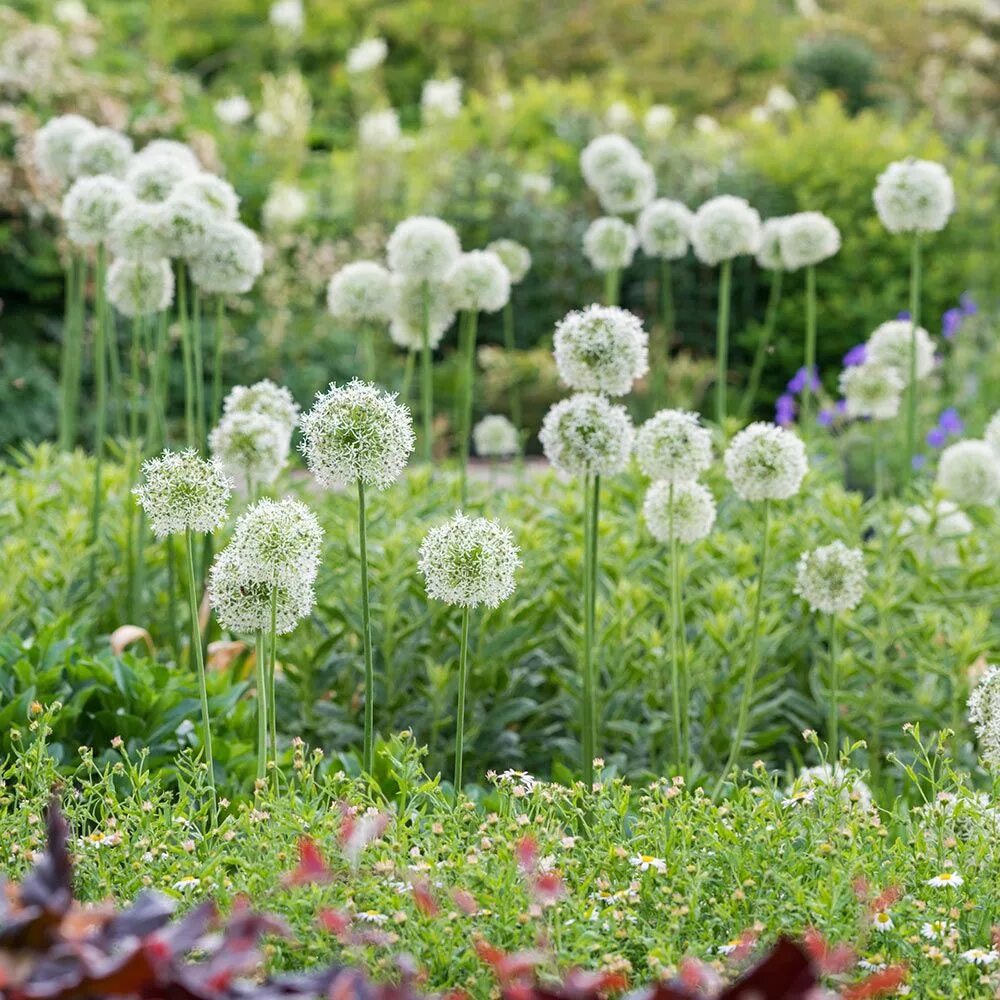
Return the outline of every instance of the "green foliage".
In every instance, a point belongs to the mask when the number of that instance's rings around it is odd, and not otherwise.
[[[848,112],[853,114],[877,102],[873,93],[879,74],[877,55],[862,39],[833,35],[805,41],[798,46],[791,68],[799,89],[808,100],[826,91],[834,92],[840,95]]]

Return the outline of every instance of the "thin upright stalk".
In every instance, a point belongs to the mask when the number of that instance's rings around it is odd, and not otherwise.
[[[140,437],[141,375],[141,344],[144,334],[144,317],[133,317],[131,333],[129,377],[129,405],[127,461],[129,498],[137,480],[138,462],[142,447]],[[136,505],[130,501],[127,505],[126,526],[128,601],[129,620],[136,621],[140,618],[138,604],[140,593],[139,579],[142,554],[141,523],[137,531]]]
[[[416,352],[413,350],[408,350],[405,360],[403,377],[400,395],[400,400],[405,405],[410,406],[413,376],[415,365]]]
[[[187,279],[184,261],[177,261],[177,300],[178,318],[181,334],[182,358],[185,381],[185,398],[184,403],[185,425],[185,439],[188,448],[195,448],[197,443],[195,419],[195,380],[192,339],[187,306]]]
[[[776,324],[778,306],[780,302],[784,271],[780,269],[774,269],[771,273],[770,290],[766,309],[764,326],[757,344],[747,387],[742,400],[740,410],[741,417],[746,418],[751,415],[759,388],[771,341]]]
[[[802,394],[802,426],[807,426],[810,421],[816,392],[813,386],[813,379],[816,375],[816,283],[815,266],[811,265],[806,268],[806,310],[805,355],[804,365],[806,372],[806,379]]]
[[[194,365],[195,395],[196,447],[200,450],[204,449],[206,438],[206,423],[203,334],[202,325],[201,295],[198,287],[194,285],[192,300],[192,350]]]
[[[103,493],[103,457],[107,410],[107,377],[106,340],[105,251],[103,245],[98,247],[95,280],[95,294],[96,298],[93,361],[95,377],[95,421],[94,450],[95,456],[91,518],[91,541],[93,548],[91,555],[89,576],[91,589],[96,582],[97,552],[99,539]]]
[[[911,249],[910,293],[911,336],[907,393],[906,434],[906,464],[903,474],[905,482],[909,482],[912,476],[912,468],[916,445],[917,401],[917,337],[916,332],[919,325],[921,298],[921,243],[920,232],[913,234]]]
[[[585,785],[589,789],[593,782],[593,762],[595,754],[593,720],[595,709],[595,700],[593,670],[593,620],[590,613],[593,578],[591,567],[594,557],[592,549],[592,534],[591,529],[593,498],[591,475],[584,476],[584,494],[583,635],[582,690],[583,695],[581,744],[582,752],[582,763],[581,770]]]
[[[213,365],[211,422],[213,425],[220,419],[222,407],[223,366],[224,344],[224,301],[222,295],[217,295],[216,300],[215,319],[213,331]]]
[[[717,319],[717,342],[716,346],[717,362],[716,393],[716,420],[720,427],[724,425],[726,414],[726,402],[728,367],[728,349],[730,310],[732,260],[726,260],[721,263],[718,296]]]
[[[371,629],[367,546],[366,503],[364,483],[360,478],[357,483],[358,493],[359,542],[361,570],[362,632],[365,670],[365,714],[363,760],[363,768],[366,774],[372,774],[374,767],[374,711],[375,699],[373,653]]]
[[[257,763],[256,776],[259,781],[266,777],[267,757],[268,722],[268,689],[266,677],[265,648],[265,639],[263,630],[258,630],[255,641],[256,704],[257,720]]]
[[[375,337],[376,335],[374,326],[370,324],[365,324],[362,330],[361,336],[364,360],[363,367],[366,381],[374,381],[376,374],[376,344]]]
[[[884,474],[884,464],[881,453],[880,442],[880,436],[877,429],[877,421],[872,420],[869,424],[872,450],[873,474],[873,488],[875,500],[879,502],[885,493]]]
[[[665,404],[668,396],[667,375],[667,367],[670,355],[670,350],[676,326],[671,260],[667,258],[661,258],[659,280],[661,321],[662,331],[660,341],[652,359],[652,367],[653,397],[657,405]]]
[[[270,628],[267,678],[268,696],[268,720],[270,728],[270,751],[271,759],[277,768],[276,702],[276,651],[277,629],[277,586],[271,586]]]
[[[59,435],[60,448],[67,451],[72,449],[75,442],[82,366],[82,328],[86,267],[84,259],[73,254],[70,259],[66,277],[66,295],[63,331],[63,344],[61,368],[61,405]]]
[[[176,554],[173,536],[168,536],[164,542],[166,547],[167,565],[168,626],[171,644],[176,661],[180,662],[180,641],[178,631],[177,583]]]
[[[463,385],[460,433],[461,437],[460,456],[461,465],[460,482],[461,504],[465,506],[468,500],[468,469],[470,450],[475,371],[475,358],[478,314],[475,310],[467,312],[463,365]]]
[[[470,610],[469,606],[464,606],[462,612],[459,666],[458,698],[456,724],[454,787],[455,802],[458,802],[462,788],[466,691],[467,687]]]
[[[594,648],[592,660],[593,676],[592,692],[595,700],[591,715],[592,741],[594,752],[598,754],[600,732],[596,700],[599,675],[597,632],[596,627],[596,607],[598,586],[599,548],[600,474],[595,474],[593,478],[593,498],[591,508],[591,531],[590,598],[589,612],[590,622],[590,632],[594,642]]]
[[[168,436],[167,415],[169,411],[169,389],[170,343],[168,316],[166,310],[157,314],[157,328],[155,333],[153,402],[155,411],[157,429],[153,451],[159,450],[167,444]]]
[[[112,436],[124,434],[127,429],[123,421],[122,405],[126,398],[123,386],[124,381],[119,353],[119,342],[116,319],[116,313],[105,305],[104,315],[106,328],[105,341],[108,357],[108,423]]]
[[[679,651],[680,607],[678,560],[678,543],[674,529],[674,485],[672,481],[668,488],[668,530],[670,538],[671,584],[670,631],[671,684],[674,737],[674,751],[678,773],[684,775],[686,768],[686,761],[684,755],[684,709],[681,696],[681,670]]]
[[[839,755],[839,676],[837,620],[835,614],[830,614],[830,625],[829,647],[830,655],[830,693],[828,733],[829,750],[834,765]]]
[[[422,366],[421,370],[422,382],[422,411],[424,458],[426,462],[431,463],[433,459],[433,387],[432,356],[430,343],[429,284],[426,278],[422,285]]]
[[[604,292],[605,304],[609,306],[617,306],[619,303],[621,271],[617,269],[605,272],[604,282],[605,286]]]
[[[509,389],[509,404],[511,420],[517,430],[518,438],[518,461],[522,461],[524,448],[523,431],[523,423],[520,380],[514,376]],[[508,356],[507,360],[508,364],[513,366],[516,346],[513,306],[509,297],[502,312],[504,345]]]

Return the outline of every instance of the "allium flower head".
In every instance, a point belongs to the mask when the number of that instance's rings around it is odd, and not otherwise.
[[[954,189],[950,176],[942,165],[931,161],[910,158],[890,164],[878,178],[873,197],[877,213],[884,226],[892,233],[938,231],[944,228],[955,207]]]
[[[392,107],[368,112],[361,116],[358,126],[358,136],[360,145],[368,149],[377,150],[385,150],[395,148],[399,143],[402,137],[402,132],[397,111]]]
[[[723,261],[756,252],[760,237],[760,217],[745,199],[729,195],[722,195],[711,199],[700,206],[694,217],[691,230],[691,241],[696,255],[703,263],[713,266]]]
[[[992,505],[1000,498],[1000,456],[983,440],[963,440],[949,446],[942,452],[937,473],[937,483],[946,494],[958,503]]]
[[[264,379],[251,386],[238,385],[232,388],[223,403],[223,413],[225,417],[241,413],[253,413],[262,414],[282,424],[290,433],[298,421],[299,407],[286,387],[279,386],[270,380]]]
[[[461,111],[462,91],[462,81],[453,77],[445,80],[428,79],[424,82],[421,95],[421,108],[423,120],[427,123],[457,118]]]
[[[546,457],[558,471],[570,475],[600,474],[609,475],[622,471],[628,463],[634,439],[634,427],[625,408],[611,403],[603,396],[590,393],[578,393],[553,405],[545,416],[539,436]]]
[[[117,257],[108,268],[106,278],[106,290],[108,301],[122,314],[129,317],[145,316],[166,310],[172,304],[174,291],[174,277],[169,261],[164,258],[138,257]]]
[[[445,282],[455,308],[464,311],[493,313],[503,308],[510,299],[510,275],[498,255],[490,251],[475,250],[460,255],[451,265],[445,275]]]
[[[846,402],[846,412],[849,417],[867,417],[877,420],[892,419],[898,414],[902,393],[906,385],[897,368],[877,361],[868,361],[862,364],[845,368],[840,374],[839,383],[840,391]]]
[[[262,220],[265,228],[270,231],[286,231],[294,229],[308,216],[310,203],[308,194],[300,188],[292,184],[277,182],[272,185],[262,208]]]
[[[394,275],[392,283],[391,314],[389,332],[391,339],[397,346],[415,351],[423,346],[424,298],[426,294],[427,302],[428,338],[431,349],[435,349],[455,319],[455,310],[452,298],[446,285],[438,281]]]
[[[795,593],[806,600],[812,610],[831,614],[855,609],[863,597],[867,575],[862,551],[857,548],[850,548],[840,541],[836,541],[831,544],[803,553],[798,563]]]
[[[328,393],[317,394],[313,408],[299,419],[303,437],[300,447],[314,476],[324,486],[350,485],[360,480],[366,486],[385,489],[400,475],[414,446],[414,436],[411,415],[407,407],[397,402],[395,395],[383,391],[375,385],[355,379],[342,387],[331,383]]]
[[[133,201],[132,195],[122,181],[110,176],[81,177],[74,182],[62,200],[62,213],[69,241],[78,246],[94,246],[107,240],[110,234],[113,221],[120,211]]]
[[[1000,457],[1000,411],[996,411],[991,418],[988,423],[984,432],[984,439]]]
[[[755,256],[758,266],[766,270],[787,270],[788,266],[782,253],[781,240],[782,229],[789,217],[785,216],[767,218],[761,225],[759,241]]]
[[[940,500],[930,509],[917,505],[907,508],[899,530],[900,537],[906,539],[908,546],[937,567],[960,566],[958,542],[972,533],[974,527],[970,518],[952,501]]]
[[[971,695],[968,702],[969,720],[974,726],[979,743],[982,757],[992,768],[1000,767],[1000,668],[991,664]]]
[[[644,116],[643,121],[644,132],[652,139],[662,141],[670,134],[676,122],[676,114],[670,106],[659,104],[649,106]]]
[[[716,507],[712,494],[706,487],[696,481],[681,481],[674,484],[662,480],[653,483],[647,491],[643,505],[643,516],[653,537],[662,542],[669,542],[674,535],[680,543],[689,544],[706,537],[715,523]]]
[[[209,447],[227,474],[242,490],[272,484],[286,464],[290,448],[291,428],[285,423],[261,412],[234,412],[225,415],[209,436]]]
[[[181,163],[192,173],[200,172],[202,168],[196,155],[190,146],[178,140],[158,138],[152,140],[136,153],[134,159],[139,161],[161,159],[173,159]]]
[[[299,579],[311,583],[315,579],[319,563],[323,531],[317,519],[307,506],[295,499],[287,497],[279,501],[264,498],[250,506],[237,520],[230,547],[245,579],[273,584],[289,584]]]
[[[234,294],[247,292],[263,270],[263,252],[258,236],[240,223],[230,222],[214,222],[206,230],[197,255],[191,261],[190,271],[192,280],[204,292],[218,294]]]
[[[583,243],[584,253],[594,268],[602,272],[618,271],[630,265],[638,245],[638,238],[635,228],[621,219],[609,216],[596,219],[589,226],[584,234]]]
[[[656,179],[652,165],[640,158],[636,160],[629,159],[602,172],[599,182],[593,187],[603,210],[610,214],[624,214],[639,211],[653,200],[656,194]]]
[[[388,270],[378,263],[370,261],[356,261],[346,265],[331,277],[327,292],[327,304],[329,312],[339,321],[349,324],[368,322],[383,322],[389,319],[392,311],[393,299],[392,277]]]
[[[519,550],[510,531],[497,522],[484,518],[470,518],[459,511],[447,522],[430,530],[420,546],[418,568],[423,575],[428,596],[452,605],[472,608],[484,605],[494,608],[511,596],[515,588],[515,573],[520,565]]]
[[[532,261],[530,251],[523,245],[511,239],[502,238],[491,242],[486,249],[496,254],[508,271],[511,285],[517,285],[524,279],[531,267]]]
[[[165,216],[161,205],[144,202],[130,201],[127,206],[116,214],[109,229],[107,240],[108,247],[115,256],[148,259],[158,259],[167,256]]]
[[[640,469],[649,479],[677,483],[693,481],[712,464],[712,440],[710,431],[700,425],[697,414],[679,410],[661,410],[639,427],[636,437],[635,452]]]
[[[873,331],[866,345],[866,360],[890,366],[896,369],[905,386],[909,383],[911,354],[915,336],[916,352],[916,376],[918,380],[924,379],[932,372],[934,365],[934,348],[928,332],[921,326],[914,331],[910,320],[892,320],[883,323]]]
[[[65,114],[50,119],[38,129],[33,138],[33,158],[38,170],[46,179],[64,186],[73,178],[73,155],[77,143],[95,130],[94,124],[82,116],[74,114]]]
[[[96,127],[82,134],[73,145],[71,168],[72,176],[76,178],[103,175],[108,175],[120,179],[124,177],[132,156],[133,147],[130,138],[115,130],[105,127]]]
[[[473,428],[472,435],[476,453],[481,457],[498,458],[510,457],[518,452],[518,430],[505,415],[488,415],[480,420]]]
[[[629,140],[618,134],[611,133],[597,137],[589,142],[580,155],[580,167],[585,181],[592,189],[596,190],[601,187],[605,178],[611,173],[629,165],[642,161],[641,153]]]
[[[191,262],[202,253],[208,232],[221,217],[191,193],[185,193],[180,185],[167,200],[154,206],[160,212],[166,250],[171,257]]]
[[[569,313],[557,324],[554,337],[554,356],[560,377],[570,388],[605,393],[615,397],[630,392],[634,382],[648,372],[648,337],[639,318],[627,310],[611,306],[592,305],[583,310]]]
[[[130,162],[125,178],[126,182],[139,201],[160,203],[165,202],[181,181],[191,176],[197,168],[192,166],[182,158],[162,153],[158,155],[138,156]]]
[[[150,528],[158,538],[190,529],[200,533],[212,532],[226,520],[231,490],[231,483],[216,460],[205,461],[192,449],[179,452],[166,450],[158,457],[147,460],[142,467],[144,482],[133,491],[150,524]]]
[[[362,74],[372,71],[384,62],[388,52],[387,42],[382,37],[374,37],[360,42],[348,52],[345,62],[345,67],[348,73],[355,74]]]
[[[687,253],[689,248],[689,238],[693,217],[689,209],[680,202],[664,198],[659,198],[644,207],[637,221],[638,238],[644,253],[650,257],[670,260],[683,258]]]
[[[800,438],[793,432],[766,422],[757,422],[751,424],[732,439],[725,453],[724,460],[726,474],[738,495],[747,500],[778,500],[787,499],[797,494],[808,468],[806,449]]]
[[[461,252],[459,238],[453,227],[437,217],[415,216],[398,223],[387,243],[387,259],[390,270],[403,276],[425,279],[441,279],[450,266]]]
[[[815,265],[833,256],[839,251],[841,244],[841,237],[837,226],[824,214],[813,211],[807,211],[794,214],[786,218],[780,228],[779,237],[782,257],[788,270],[794,270]]]
[[[239,195],[228,181],[209,172],[191,173],[180,181],[174,189],[173,196],[180,199],[189,199],[205,208],[217,218],[234,222],[237,218],[240,200]]]

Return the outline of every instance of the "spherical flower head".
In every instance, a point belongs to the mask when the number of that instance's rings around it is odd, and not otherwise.
[[[907,540],[908,546],[937,567],[960,566],[958,541],[972,533],[974,527],[970,518],[952,501],[940,500],[931,509],[921,506],[912,506],[907,509],[899,530],[900,536]]]
[[[484,518],[470,518],[459,511],[447,522],[430,530],[420,546],[418,568],[423,575],[428,596],[451,605],[472,608],[482,605],[494,608],[511,596],[515,588],[515,573],[520,565],[519,550],[510,531],[497,522]]]
[[[391,107],[366,113],[359,119],[358,130],[359,143],[363,147],[373,150],[385,150],[395,148],[399,143],[402,137],[402,132],[397,111]]]
[[[450,266],[461,253],[459,238],[453,227],[437,217],[415,216],[405,220],[396,226],[387,243],[387,259],[390,270],[403,276],[430,280],[442,279]]]
[[[154,203],[130,201],[128,205],[113,218],[108,232],[107,245],[111,252],[118,257],[149,259],[159,259],[168,255],[166,232],[166,221],[162,206]]]
[[[578,393],[553,405],[545,416],[539,436],[546,457],[558,471],[570,475],[600,474],[608,475],[623,471],[631,455],[635,431],[629,415],[623,406],[612,404],[603,396],[590,393]]]
[[[613,132],[593,138],[580,154],[580,167],[585,181],[594,191],[600,188],[605,178],[612,172],[643,160],[638,149],[626,138]]]
[[[110,176],[81,177],[74,182],[62,200],[62,214],[69,240],[76,246],[92,246],[105,242],[110,234],[113,221],[122,209],[133,203],[133,197],[122,181]]]
[[[669,260],[679,259],[687,255],[693,216],[689,209],[680,202],[660,197],[644,207],[637,221],[638,238],[643,251],[647,256]]]
[[[323,531],[316,517],[306,505],[292,498],[280,500],[262,499],[250,506],[237,521],[231,545],[245,579],[273,584],[287,584],[300,579],[312,584],[318,571]]]
[[[295,185],[284,183],[275,183],[271,187],[267,198],[262,208],[262,220],[265,228],[270,231],[293,230],[308,216],[310,203],[307,193]]]
[[[327,304],[329,312],[342,323],[351,324],[388,321],[391,315],[393,298],[392,277],[388,270],[378,263],[370,261],[358,261],[347,264],[331,277],[327,292]]]
[[[691,230],[691,240],[695,254],[703,263],[712,266],[739,256],[755,253],[759,244],[761,223],[759,215],[744,198],[728,195],[723,195],[711,199],[700,206],[695,214]]]
[[[444,335],[455,319],[455,309],[449,289],[443,282],[403,276],[398,274],[393,276],[389,334],[395,344],[403,349],[416,350],[422,348],[425,301],[426,296],[429,347],[433,350],[439,345]]]
[[[631,264],[638,245],[638,238],[635,227],[616,217],[602,217],[593,221],[586,230],[583,240],[583,252],[593,267],[600,272],[610,272],[622,270]]]
[[[223,413],[225,417],[241,413],[251,413],[262,414],[280,423],[291,433],[298,421],[299,407],[286,387],[279,386],[270,380],[264,379],[248,387],[241,385],[235,386],[226,397],[223,404]]]
[[[863,364],[847,367],[841,373],[839,380],[840,391],[846,402],[846,412],[849,417],[868,417],[875,420],[893,419],[898,413],[905,383],[896,367],[874,361],[867,361]]]
[[[712,462],[712,433],[700,425],[697,414],[680,410],[661,410],[639,427],[636,437],[635,452],[640,469],[648,478],[676,484],[695,480]]]
[[[157,138],[152,140],[136,153],[134,159],[139,161],[169,158],[180,162],[192,173],[199,172],[201,168],[200,162],[191,147],[181,141],[170,139]]]
[[[181,181],[190,176],[197,169],[184,160],[175,156],[162,153],[156,155],[138,156],[133,159],[126,173],[125,179],[133,193],[139,201],[161,203],[166,201]]]
[[[652,166],[641,158],[637,160],[629,160],[603,171],[594,189],[603,210],[610,214],[624,214],[638,211],[651,202],[656,193],[656,179]]]
[[[676,114],[671,106],[660,104],[649,106],[643,118],[643,127],[646,134],[649,138],[661,142],[667,138],[676,123]]]
[[[653,483],[647,491],[643,505],[643,515],[652,536],[661,542],[670,542],[674,536],[680,543],[689,544],[707,537],[715,523],[716,507],[712,494],[706,487],[696,481],[682,481],[672,484],[662,480]]]
[[[76,145],[96,128],[93,123],[79,115],[73,114],[65,114],[51,119],[38,129],[33,138],[33,156],[34,162],[40,173],[48,180],[56,183],[62,188],[73,178],[73,158]]]
[[[833,256],[839,251],[841,244],[841,236],[838,228],[826,215],[813,211],[808,211],[794,214],[786,218],[780,229],[780,237],[781,253],[788,270],[797,270],[804,267],[813,266]]]
[[[880,325],[871,335],[866,345],[866,361],[880,363],[894,368],[902,379],[904,387],[909,385],[912,353],[914,342],[916,347],[916,378],[921,381],[932,372],[934,365],[934,347],[928,332],[922,327],[917,327],[915,331],[910,320],[891,320]]]
[[[496,254],[507,270],[510,278],[510,284],[515,285],[521,283],[531,268],[532,260],[530,252],[525,246],[511,239],[502,238],[491,242],[486,249]]]
[[[234,222],[237,218],[240,200],[239,196],[231,184],[222,178],[207,172],[191,173],[181,180],[174,189],[173,196],[182,199],[189,199],[202,206],[216,218]]]
[[[619,397],[629,392],[634,382],[648,372],[648,337],[638,317],[624,309],[608,306],[592,305],[583,310],[571,312],[557,324],[554,337],[554,356],[560,377],[570,388],[604,393]]]
[[[499,257],[494,252],[477,250],[461,254],[451,265],[445,275],[445,282],[455,308],[462,311],[494,313],[503,308],[510,299],[510,278],[509,273]]]
[[[162,537],[187,530],[202,533],[212,532],[223,524],[226,518],[231,491],[231,483],[217,460],[205,461],[192,449],[179,452],[166,450],[158,457],[147,460],[142,467],[143,483],[133,491],[145,513],[154,535]]]
[[[515,455],[518,451],[519,437],[517,429],[507,417],[502,415],[488,415],[480,420],[474,427],[472,433],[474,447],[477,454],[482,457],[495,458],[503,458]]]
[[[802,554],[798,563],[795,593],[806,600],[812,610],[830,614],[852,610],[859,604],[864,594],[867,572],[862,551],[857,548],[850,548],[840,541],[830,544]]]
[[[910,158],[890,164],[878,178],[873,196],[877,213],[884,226],[892,233],[919,232],[934,232],[944,228],[955,207],[954,187],[949,174],[941,164],[930,161]]]
[[[979,741],[981,754],[984,761],[993,768],[1000,767],[1000,668],[991,664],[973,691],[968,701],[969,721],[974,727]]]
[[[303,437],[300,447],[314,476],[324,486],[351,485],[358,481],[380,490],[386,488],[399,477],[414,446],[414,433],[409,409],[396,401],[396,395],[382,391],[378,386],[355,379],[342,387],[332,383],[327,393],[317,394],[313,409],[299,418]]]
[[[124,177],[132,157],[133,144],[129,138],[116,130],[105,127],[95,127],[79,137],[78,141],[74,144],[71,165],[72,176],[77,178],[104,175],[120,179]]]
[[[462,82],[457,78],[453,77],[445,80],[438,80],[430,79],[424,82],[421,97],[421,110],[424,121],[428,123],[455,118],[461,113],[462,90]]]
[[[189,193],[184,193],[179,186],[166,201],[155,206],[161,215],[165,249],[170,257],[192,262],[202,253],[209,230],[219,218],[214,212]]]
[[[114,260],[107,270],[106,279],[106,292],[108,300],[122,315],[129,317],[147,316],[168,309],[173,301],[174,287],[174,276],[169,262],[166,258],[136,257],[119,257]]]
[[[725,453],[724,462],[727,476],[740,497],[750,501],[787,499],[798,493],[808,468],[806,450],[802,441],[794,432],[770,423],[755,422],[734,436]]]
[[[290,448],[291,428],[285,423],[261,412],[234,412],[225,416],[209,435],[209,446],[214,456],[218,459],[227,475],[243,490],[272,484],[286,464]]]
[[[991,418],[988,423],[984,432],[984,439],[1000,457],[1000,411],[996,411]]]
[[[371,72],[385,61],[388,53],[388,47],[386,41],[378,36],[361,41],[349,51],[345,61],[345,68],[349,74],[360,74]]]
[[[941,453],[937,474],[937,483],[944,493],[960,504],[983,505],[993,505],[1000,497],[1000,458],[986,441],[974,440],[963,440],[949,446]]]
[[[787,270],[788,266],[782,254],[781,241],[781,231],[789,216],[767,218],[761,225],[759,241],[755,256],[758,266],[766,270]]]
[[[216,294],[234,294],[248,292],[263,269],[263,252],[258,236],[240,223],[228,222],[213,222],[206,230],[197,255],[190,262],[190,272],[192,280],[204,292]]]

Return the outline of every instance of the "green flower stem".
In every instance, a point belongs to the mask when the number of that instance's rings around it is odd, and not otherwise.
[[[140,438],[140,412],[142,400],[141,385],[141,345],[144,338],[145,321],[142,316],[133,317],[131,328],[129,379],[129,399],[127,461],[128,495],[130,500],[137,478],[139,457],[143,447]],[[137,530],[136,504],[128,502],[126,506],[126,550],[128,613],[131,621],[139,620],[139,602],[140,594],[139,579],[142,556],[141,522]]]
[[[362,632],[365,672],[365,707],[363,767],[366,774],[372,774],[374,767],[374,715],[375,697],[373,656],[370,611],[369,580],[367,547],[366,504],[364,483],[360,478],[357,484],[358,494],[359,542],[361,570]]]
[[[195,448],[197,443],[195,425],[195,400],[193,347],[187,307],[187,279],[184,261],[178,261],[176,278],[178,319],[181,335],[182,357],[185,381],[185,398],[184,403],[185,425],[185,439],[188,448]]]
[[[108,422],[112,437],[124,434],[127,429],[123,420],[123,405],[126,400],[124,381],[119,353],[119,341],[115,311],[106,304],[104,310],[105,332],[104,336],[108,357]]]
[[[668,529],[670,538],[671,586],[670,630],[671,689],[674,735],[674,751],[678,774],[684,774],[686,767],[683,748],[684,740],[683,712],[681,694],[679,651],[679,629],[680,617],[678,557],[678,545],[674,530],[674,485],[671,481],[668,490]]]
[[[870,430],[872,451],[873,473],[873,486],[875,501],[880,502],[885,493],[884,474],[884,462],[881,454],[880,437],[877,427],[877,421],[870,421]]]
[[[71,451],[75,442],[82,366],[82,327],[86,266],[83,258],[73,255],[70,259],[66,275],[65,293],[66,297],[63,330],[63,345],[61,367],[61,404],[59,434],[59,443],[61,450]]]
[[[593,658],[593,625],[590,613],[592,578],[591,565],[593,560],[591,527],[593,498],[591,477],[588,473],[584,478],[584,571],[582,692],[583,697],[581,746],[582,752],[581,770],[584,782],[589,790],[593,782],[593,763],[595,752],[593,731],[594,701]]]
[[[836,616],[831,613],[830,620],[829,649],[830,653],[830,693],[828,733],[830,761],[835,764],[839,755],[839,666],[837,625]]]
[[[653,397],[658,406],[666,403],[668,396],[667,373],[671,347],[676,327],[672,272],[671,261],[667,258],[660,258],[660,304],[662,332],[660,341],[654,355],[651,359],[652,367]]]
[[[619,303],[621,271],[618,269],[605,272],[605,276],[604,280],[605,286],[604,292],[605,304],[609,306],[617,306]]]
[[[784,271],[776,269],[771,272],[771,281],[764,325],[757,344],[748,383],[740,407],[740,416],[745,420],[751,415],[759,388],[771,341],[776,324],[778,306],[780,302]]]
[[[180,641],[177,624],[179,620],[177,601],[177,579],[175,546],[173,536],[167,536],[164,543],[166,547],[167,566],[168,626],[171,646],[174,652],[175,661],[180,662]]]
[[[806,321],[805,354],[806,383],[802,395],[802,417],[799,425],[805,426],[810,422],[816,393],[811,381],[816,368],[816,283],[815,266],[811,265],[806,268]]]
[[[416,352],[413,350],[408,350],[406,355],[401,389],[400,394],[400,401],[405,405],[410,406],[413,376],[415,365]]]
[[[716,420],[720,427],[724,425],[726,417],[726,399],[728,368],[728,347],[730,312],[732,260],[726,260],[721,263],[718,297],[717,318],[717,342],[716,346],[717,362],[716,393]]]
[[[433,460],[433,387],[432,354],[430,345],[429,290],[429,282],[425,279],[422,286],[422,365],[421,369],[422,383],[422,420],[423,426],[424,460],[430,464]]]
[[[470,452],[471,432],[475,371],[475,358],[478,315],[477,311],[469,311],[466,315],[464,353],[463,363],[462,404],[460,428],[460,484],[461,504],[464,508],[468,501],[468,468]]]
[[[590,603],[589,607],[590,631],[594,644],[594,653],[592,661],[593,674],[592,693],[594,703],[591,715],[591,738],[595,754],[599,753],[600,728],[598,723],[597,700],[597,690],[599,674],[597,633],[596,626],[596,606],[598,585],[599,543],[600,474],[595,474],[593,478],[593,500],[591,510],[591,553],[592,557],[590,567]]]
[[[95,378],[96,406],[94,444],[95,456],[90,536],[92,545],[89,579],[91,589],[96,584],[97,554],[100,531],[103,489],[103,457],[107,410],[107,385],[106,316],[105,276],[106,268],[105,250],[102,244],[98,247],[95,280],[95,297],[96,295],[93,359]]]
[[[204,372],[204,352],[200,290],[194,285],[192,299],[192,350],[194,366],[195,394],[196,446],[199,451],[204,450],[206,439],[206,418]]]
[[[364,367],[365,379],[368,381],[375,381],[377,369],[376,358],[376,332],[374,326],[370,324],[365,324],[362,331],[362,342],[364,358]]]
[[[920,320],[921,290],[921,238],[919,232],[913,234],[911,249],[910,297],[911,331],[911,338],[909,364],[909,377],[907,389],[906,438],[906,462],[904,472],[904,482],[909,482],[912,477],[912,464],[916,449],[917,395],[917,344],[916,333]]]
[[[157,326],[155,334],[154,363],[154,380],[152,393],[156,425],[156,435],[151,441],[151,451],[156,452],[165,447],[168,439],[167,413],[169,412],[169,388],[170,342],[168,316],[166,310],[157,314]]]
[[[514,376],[509,389],[509,404],[511,420],[517,430],[518,436],[518,447],[517,458],[519,465],[523,461],[524,441],[523,421],[520,380]],[[516,347],[513,306],[509,297],[502,311],[504,347],[508,355],[507,360],[509,365],[514,365],[514,354]]]
[[[268,700],[268,690],[266,676],[265,649],[265,637],[262,629],[256,634],[255,645],[257,734],[257,761],[256,778],[260,780],[266,778],[267,758],[268,716],[267,706]]]
[[[221,417],[222,405],[223,368],[224,346],[224,298],[220,295],[216,297],[215,319],[213,333],[213,366],[211,422],[213,426]]]
[[[207,689],[207,681],[201,632],[199,622],[197,586],[195,576],[193,534],[192,529],[186,528],[185,535],[187,586],[189,603],[191,651],[195,661],[199,681],[203,734],[209,785],[211,791],[213,823],[217,822],[217,803],[210,717]]]
[[[277,614],[277,586],[271,586],[271,603],[270,638],[267,675],[268,717],[270,729],[270,753],[271,759],[274,763],[276,772],[278,759],[277,752],[275,680],[276,670]],[[275,773],[275,783],[277,780],[277,773]]]
[[[462,789],[465,713],[466,695],[468,672],[468,651],[469,639],[470,607],[464,606],[462,612],[462,617],[460,647],[458,693],[456,724],[454,787],[455,802],[458,802]]]

